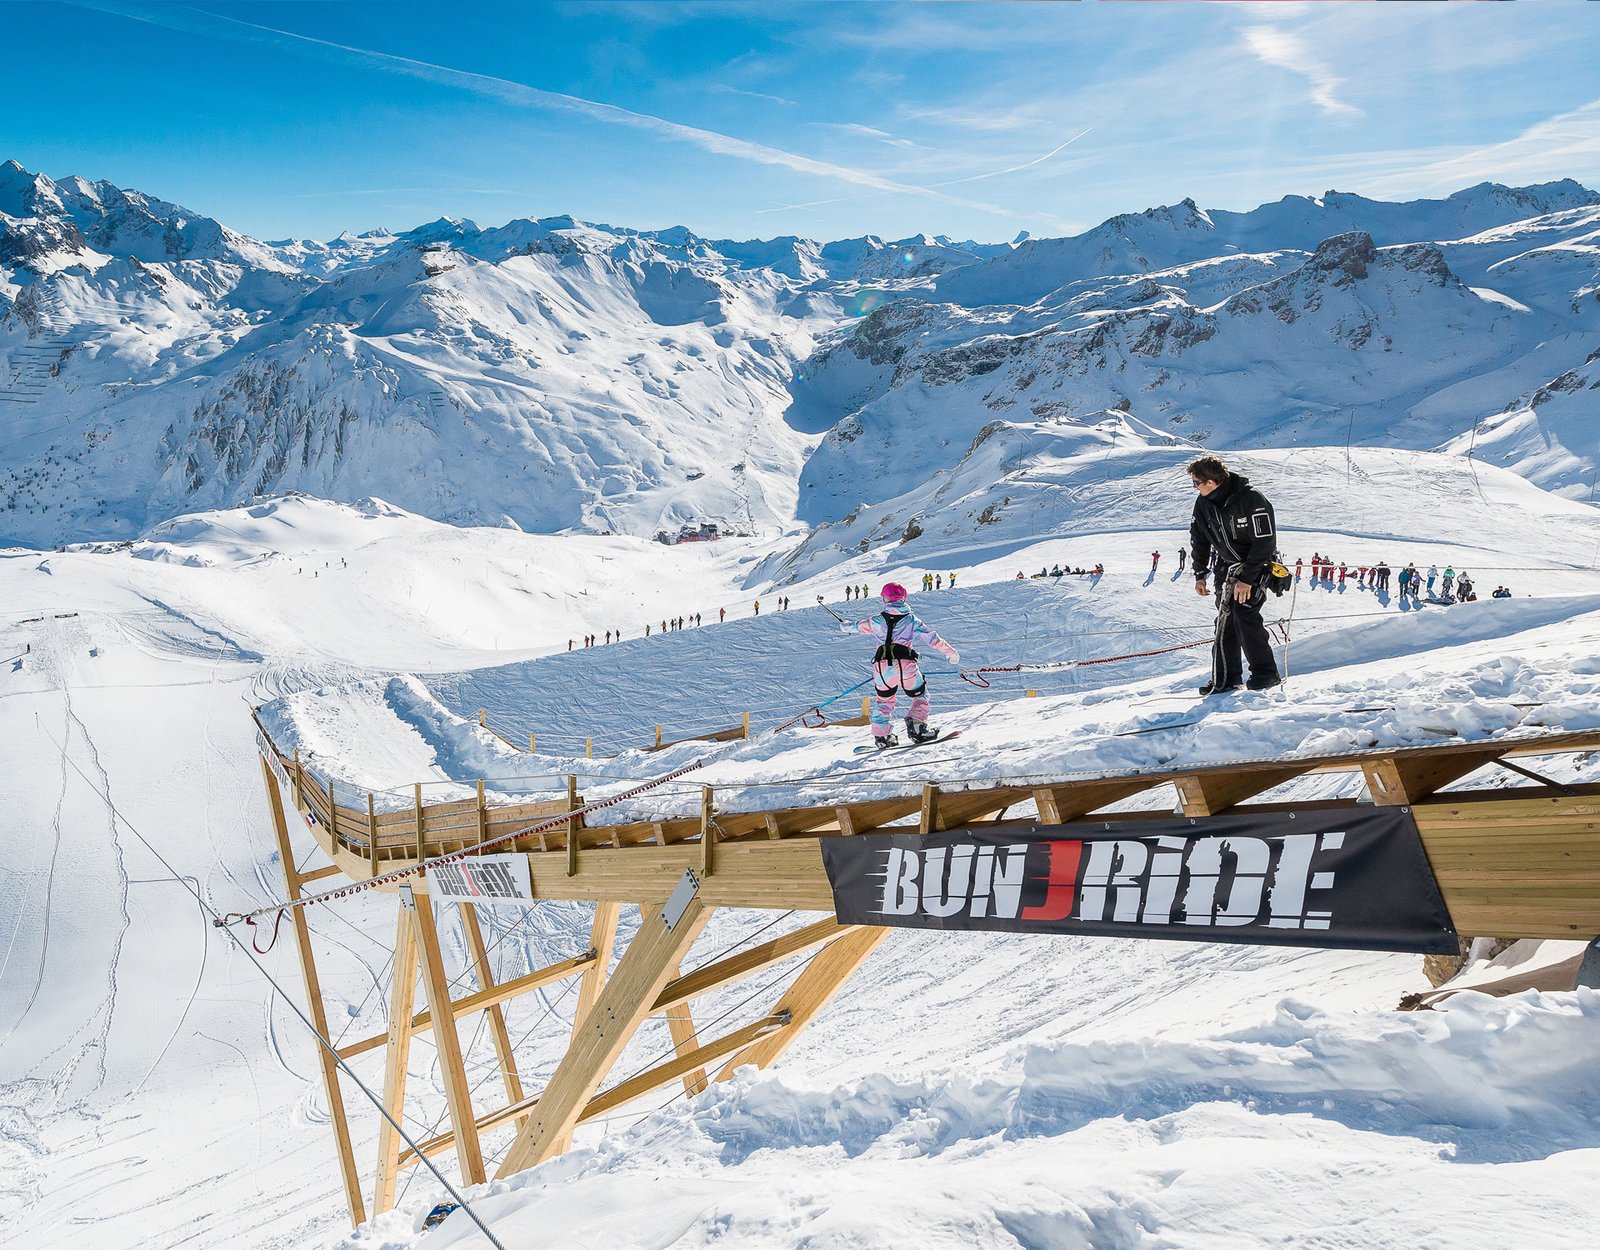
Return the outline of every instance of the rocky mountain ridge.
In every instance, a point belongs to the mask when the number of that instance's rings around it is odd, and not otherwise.
[[[336,500],[378,496],[437,519],[539,530],[649,533],[707,519],[747,531],[839,520],[865,501],[886,501],[955,466],[993,423],[1097,426],[1110,411],[1149,441],[1214,446],[1364,442],[1425,448],[1447,443],[1581,366],[1600,343],[1600,197],[1569,181],[1517,189],[1485,184],[1441,200],[1389,205],[1355,196],[1293,197],[1243,214],[1180,205],[1120,216],[1076,237],[981,244],[926,235],[905,239],[711,241],[683,227],[646,232],[553,216],[490,227],[447,217],[399,234],[380,229],[333,240],[260,242],[165,200],[76,177],[55,181],[5,162],[0,183],[0,544],[126,537],[177,514],[293,489]],[[1561,489],[1576,492],[1597,440],[1580,421],[1561,424],[1562,455],[1533,454],[1543,408],[1527,404],[1534,430],[1496,447]]]

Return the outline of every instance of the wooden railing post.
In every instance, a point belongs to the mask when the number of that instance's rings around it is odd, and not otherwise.
[[[567,825],[567,876],[575,876],[578,870],[579,819],[575,816],[569,818]],[[576,811],[579,805],[577,799],[577,776],[569,774],[567,778],[567,799],[569,811]]]
[[[936,831],[939,826],[939,801],[940,789],[937,784],[924,784],[919,826],[919,832],[926,834]]]
[[[750,713],[745,711],[742,716],[743,733],[742,736],[744,740],[749,740],[750,736]]]
[[[530,731],[529,738],[529,754],[537,754],[536,737],[536,733]]]
[[[419,862],[427,858],[425,846],[425,822],[422,795],[422,787],[420,783],[415,783],[414,788],[415,853]]]
[[[663,726],[660,724],[656,724],[655,741],[654,745],[658,749],[662,746],[663,740]]]
[[[483,779],[479,779],[476,784],[477,814],[477,841],[481,843],[487,840],[487,809],[485,795],[485,783]]]
[[[593,756],[592,737],[586,737],[585,758],[592,758]]]
[[[353,1227],[366,1221],[366,1208],[355,1163],[353,1147],[334,1055],[319,1045],[317,1051],[346,1199]],[[289,911],[313,1027],[322,1039],[331,1036],[316,966],[314,951],[304,907]],[[303,880],[298,872],[276,781],[266,760],[260,762],[276,842],[290,900],[301,897]],[[301,765],[296,759],[296,778]]]
[[[716,829],[713,819],[713,788],[708,785],[702,787],[701,804],[701,876],[709,876],[713,869],[713,849],[716,839]]]
[[[373,793],[369,791],[367,798],[369,855],[369,861],[374,875],[378,875],[379,871],[378,842],[378,827],[375,811],[375,801]],[[331,815],[335,826],[335,833],[337,824],[336,815]],[[334,810],[330,801],[330,814]],[[331,781],[330,783],[330,798],[331,796]]]

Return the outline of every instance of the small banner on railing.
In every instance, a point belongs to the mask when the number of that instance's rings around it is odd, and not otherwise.
[[[289,776],[276,751],[266,737],[264,732],[258,727],[256,737],[256,743],[258,750],[285,791],[292,791]]]
[[[1408,808],[1227,815],[1067,826],[1039,825],[992,830],[976,827],[939,832],[823,838],[820,845],[841,924],[1034,933],[1065,933],[1429,953],[1459,953],[1458,940]]]
[[[443,862],[430,863],[426,870],[429,893],[434,899],[488,904],[534,902],[529,861],[527,854],[484,854]]]

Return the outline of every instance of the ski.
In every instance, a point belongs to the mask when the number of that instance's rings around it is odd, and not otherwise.
[[[871,743],[854,748],[854,754],[872,753],[877,754],[888,754],[927,746],[939,742],[947,742],[959,737],[961,731],[945,732],[941,729],[932,736],[922,740],[900,743],[894,746],[880,749]]]

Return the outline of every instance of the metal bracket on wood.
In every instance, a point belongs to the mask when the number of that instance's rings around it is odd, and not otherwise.
[[[700,880],[693,869],[685,869],[678,883],[664,905],[660,914],[662,921],[669,932],[675,929],[691,902],[699,892]]]

